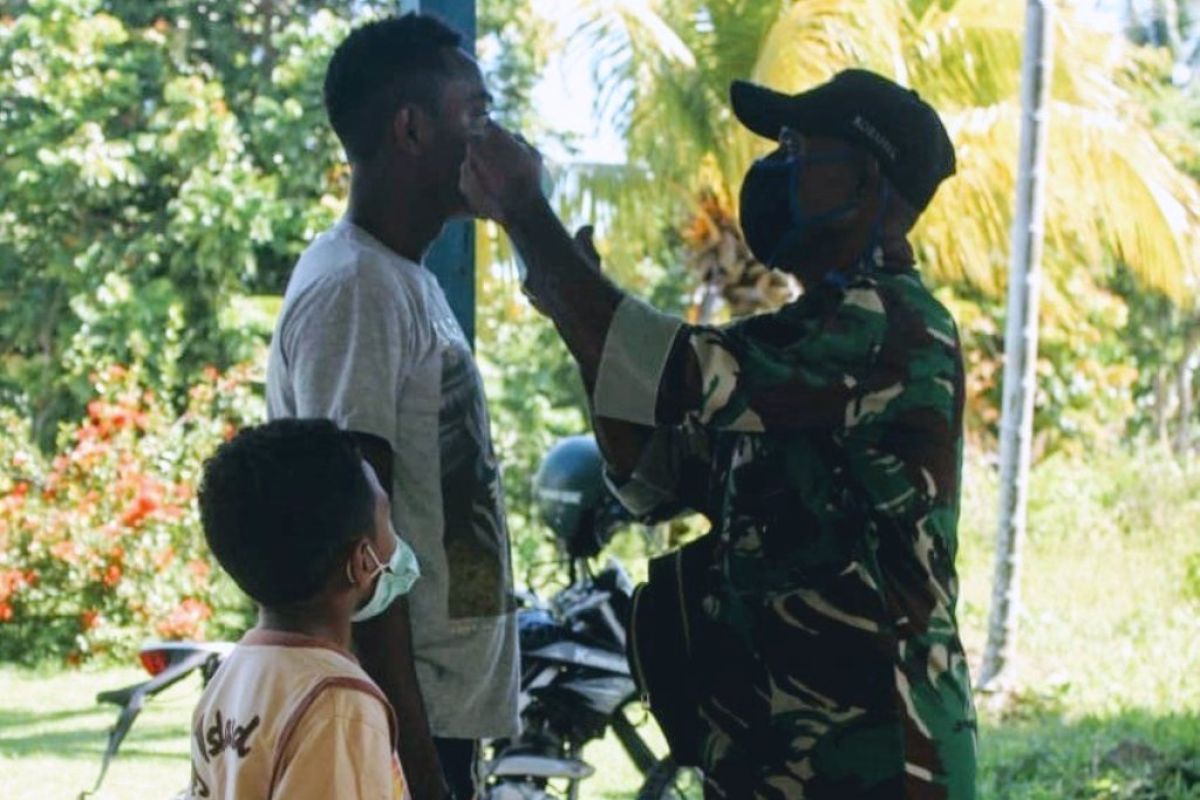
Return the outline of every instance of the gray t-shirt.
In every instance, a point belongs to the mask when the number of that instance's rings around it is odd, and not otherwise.
[[[399,256],[349,221],[343,220],[315,240],[303,254],[291,276],[270,349],[267,376],[267,400],[269,417],[326,417],[349,430],[370,434],[389,442],[393,453],[392,505],[395,528],[416,552],[422,573],[409,597],[417,672],[434,736],[489,739],[516,734],[519,670],[509,542],[505,524],[501,478],[493,448],[481,379],[464,335],[433,275],[425,267]]]

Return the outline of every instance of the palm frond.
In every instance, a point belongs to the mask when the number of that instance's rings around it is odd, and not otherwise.
[[[826,80],[839,70],[853,66],[865,67],[908,83],[903,44],[912,24],[906,6],[894,0],[862,0],[852,3],[835,0],[796,0],[778,19],[767,36],[754,73],[755,80],[783,91],[795,92]]]
[[[1073,270],[1096,271],[1104,269],[1106,252],[1117,253],[1144,284],[1182,302],[1195,291],[1197,255],[1194,231],[1200,223],[1200,195],[1194,182],[1179,172],[1136,125],[1093,111],[1057,101],[1051,106],[1047,159],[1045,228],[1047,269],[1065,274]],[[929,272],[940,282],[964,282],[994,297],[1002,294],[1007,264],[1020,111],[1014,102],[946,116],[959,156],[959,173],[944,185],[913,235]]]
[[[841,69],[855,65],[873,69],[915,89],[941,111],[958,151],[959,173],[943,187],[913,236],[926,268],[937,281],[964,284],[993,296],[1001,296],[1007,271],[1019,126],[1020,71],[1024,32],[1021,0],[661,0],[644,3],[572,0],[590,7],[610,93],[620,111],[633,171],[646,179],[585,180],[621,235],[660,238],[664,230],[685,220],[703,191],[733,198],[750,161],[770,145],[743,130],[732,117],[727,98],[728,81],[745,76],[784,91],[797,91],[823,81]],[[1200,191],[1156,145],[1151,120],[1131,94],[1160,74],[1162,56],[1092,28],[1069,6],[1057,7],[1045,219],[1047,272],[1063,287],[1078,273],[1096,279],[1111,253],[1120,257],[1143,283],[1181,302],[1200,295],[1197,232],[1200,228]],[[685,67],[684,49],[696,66]]]

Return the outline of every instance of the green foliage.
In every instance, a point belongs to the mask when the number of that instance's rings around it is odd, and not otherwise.
[[[1005,798],[1009,800],[1192,800],[1200,790],[1200,718],[1192,712],[1157,716],[1142,712],[1132,712],[1109,717],[1087,716],[1074,722],[1047,716],[983,729],[978,790],[981,798]]]
[[[30,443],[28,427],[8,411],[0,412],[5,431],[0,444],[0,661],[64,658],[73,663],[99,655],[126,656],[151,633],[163,638],[195,638],[238,631],[246,626],[248,604],[217,565],[202,538],[194,497],[203,460],[240,425],[262,417],[262,408],[244,368],[222,376],[211,370],[192,386],[184,413],[178,417],[160,393],[145,386],[139,373],[113,366],[94,377],[95,395],[82,422],[61,429],[58,454],[48,460]]]
[[[12,401],[26,401],[43,444],[52,437],[56,421],[79,410],[86,367],[103,358],[142,365],[165,384],[205,363],[225,363],[236,346],[237,332],[219,330],[216,311],[228,295],[255,273],[254,247],[270,238],[271,185],[246,157],[236,118],[229,112],[222,87],[199,70],[184,70],[174,61],[166,34],[159,28],[129,29],[94,0],[39,0],[20,18],[0,23],[0,134],[5,154],[0,166],[0,338],[5,355],[0,363],[0,390]]]
[[[1183,596],[1194,603],[1200,603],[1200,550],[1187,557],[1184,563]]]
[[[1031,472],[1028,523],[1019,587],[1021,610],[1015,678],[1027,695],[1047,701],[1046,713],[1108,716],[1138,709],[1158,714],[1200,707],[1200,683],[1181,679],[1200,663],[1200,638],[1187,569],[1197,552],[1195,519],[1200,519],[1200,471],[1174,459],[1166,448],[1115,448],[1076,453],[1060,452],[1035,465]],[[969,658],[974,666],[984,647],[986,614],[990,605],[998,483],[994,465],[972,452],[966,465],[958,563],[962,583],[958,616]]]
[[[0,284],[0,401],[29,415],[41,446],[51,447],[58,422],[78,416],[88,395],[87,371],[104,358],[143,366],[147,379],[170,390],[178,406],[186,392],[184,378],[205,364],[226,366],[249,357],[261,335],[221,313],[244,295],[281,292],[299,252],[340,214],[348,187],[348,169],[324,114],[321,89],[327,57],[352,24],[396,8],[386,0],[331,4],[318,0],[161,0],[36,0],[16,6],[0,22]],[[529,94],[545,60],[544,27],[523,0],[489,0],[480,6],[481,46],[505,122],[525,128],[530,121]]]
[[[1072,450],[1118,444],[1131,429],[1129,424],[1135,409],[1138,366],[1125,331],[1130,312],[1125,298],[1096,287],[1081,273],[1074,278],[1074,290],[1091,298],[1089,305],[1080,308],[1062,299],[1051,286],[1042,309],[1035,407],[1035,454],[1040,457],[1064,448]],[[946,286],[938,290],[938,296],[954,314],[962,337],[967,391],[967,431],[984,442],[991,442],[998,433],[1002,398],[1005,303],[968,288],[959,290]]]
[[[395,8],[383,0],[336,6],[316,0],[217,2],[185,0],[33,0],[0,20],[0,287],[0,402],[33,423],[14,440],[53,450],[59,422],[81,418],[94,389],[90,374],[98,363],[129,363],[154,395],[156,426],[190,408],[189,381],[203,365],[224,366],[259,355],[272,314],[246,295],[280,291],[301,249],[340,214],[348,186],[348,170],[322,108],[321,87],[327,58],[352,23]],[[530,482],[539,457],[556,437],[585,430],[582,393],[568,357],[547,323],[526,310],[522,320],[502,309],[516,296],[499,271],[482,267],[481,273],[481,347],[497,355],[488,373],[519,548],[537,550],[527,516]],[[533,119],[528,100],[549,46],[544,27],[523,0],[492,0],[480,6],[481,52],[505,123],[527,129]],[[60,651],[77,633],[74,607],[43,631],[45,648]],[[101,616],[118,639],[103,646],[128,646],[134,627],[128,613],[109,609]],[[73,586],[85,579],[54,561],[22,569],[53,568],[41,585]],[[192,447],[192,459],[212,448],[200,440],[165,442],[180,431],[163,429],[161,447]],[[53,510],[39,494],[23,505],[29,524]],[[32,588],[14,580],[6,601],[37,603]],[[111,508],[84,503],[80,512],[94,529]],[[88,475],[73,473],[61,479],[75,493],[92,491]],[[170,535],[196,536],[190,515]],[[33,612],[13,604],[24,626]]]
[[[323,112],[321,86],[328,55],[350,26],[349,9],[311,0],[218,3],[169,0],[153,4],[128,0],[36,0],[0,22],[0,208],[0,400],[29,414],[41,445],[51,445],[58,421],[78,415],[87,396],[86,370],[103,358],[144,366],[147,379],[184,397],[183,378],[205,364],[228,365],[248,357],[259,334],[221,321],[236,295],[281,292],[294,260],[310,239],[340,214],[349,174]],[[383,1],[354,4],[366,16],[392,8]]]

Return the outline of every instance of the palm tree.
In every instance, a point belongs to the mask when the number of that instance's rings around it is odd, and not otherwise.
[[[717,197],[728,211],[746,167],[770,145],[741,130],[728,109],[728,82],[747,77],[786,91],[798,91],[850,66],[865,66],[915,89],[941,112],[959,151],[959,174],[944,186],[914,234],[924,271],[937,282],[969,288],[997,299],[1004,294],[1020,112],[1018,95],[1023,24],[1022,0],[573,0],[588,19],[577,33],[596,54],[596,78],[602,89],[602,113],[613,115],[626,133],[630,163],[652,177],[613,195],[596,186],[596,191],[622,204],[611,225],[614,239],[651,242],[669,228],[680,229],[701,209],[701,198]],[[1200,287],[1195,231],[1200,227],[1200,192],[1163,151],[1148,114],[1132,96],[1137,86],[1148,86],[1165,66],[1163,57],[1091,28],[1072,6],[1057,15],[1055,79],[1051,94],[1054,125],[1047,144],[1050,176],[1046,200],[1046,265],[1051,285],[1081,271],[1099,274],[1111,253],[1129,265],[1143,285],[1187,304]],[[1071,294],[1049,286],[1047,314],[1069,313]]]

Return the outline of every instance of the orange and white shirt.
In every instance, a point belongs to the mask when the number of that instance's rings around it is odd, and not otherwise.
[[[188,797],[192,800],[318,800],[411,800],[403,771],[394,749],[396,724],[394,712],[382,693],[351,654],[330,643],[306,636],[255,629],[247,633],[221,666],[199,701],[192,724],[192,779]]]

